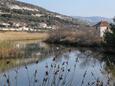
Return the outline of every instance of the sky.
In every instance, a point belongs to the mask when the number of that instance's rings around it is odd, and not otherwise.
[[[21,1],[29,3],[40,6],[51,11],[59,13],[70,16],[82,16],[86,17],[93,16],[100,16],[104,17],[113,18],[115,15],[115,0],[18,0]]]

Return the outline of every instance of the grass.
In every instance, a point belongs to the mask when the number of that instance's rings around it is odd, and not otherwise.
[[[0,41],[13,40],[15,41],[20,40],[43,40],[47,38],[48,34],[46,33],[36,33],[22,32],[13,32],[7,31],[9,32],[0,32]]]

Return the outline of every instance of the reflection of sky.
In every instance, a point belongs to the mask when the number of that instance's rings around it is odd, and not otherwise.
[[[53,59],[51,55],[50,57],[43,60],[37,64],[31,64],[27,65],[28,70],[25,69],[25,67],[21,67],[18,69],[18,73],[17,75],[18,79],[17,80],[18,86],[29,86],[28,83],[28,76],[31,82],[32,85],[33,83],[34,77],[34,73],[36,69],[38,70],[37,79],[39,79],[39,83],[42,83],[45,73],[46,70],[51,71],[48,73],[52,74],[50,76],[51,79],[53,77],[53,73],[52,73],[54,69],[51,68],[51,64],[61,65],[59,66],[62,67],[62,63],[64,62],[68,62],[68,65],[63,65],[64,68],[69,69],[70,69],[70,71],[66,76],[67,71],[64,72],[64,74],[66,77],[67,82],[68,80],[72,80],[73,82],[73,84],[71,85],[75,86],[77,84],[79,86],[80,86],[83,78],[84,73],[86,72],[86,75],[84,84],[88,83],[90,81],[95,81],[95,77],[96,79],[99,78],[100,80],[104,80],[105,83],[107,76],[106,78],[104,73],[103,75],[100,70],[100,69],[104,71],[104,70],[100,65],[104,66],[103,65],[103,63],[102,63],[98,60],[95,58],[88,57],[82,54],[81,57],[76,54],[80,54],[80,52],[78,51],[71,51],[73,52],[68,52],[66,53],[66,52],[61,55],[58,56],[60,56],[59,61],[57,57],[56,59],[56,63],[55,60],[53,63],[52,59]],[[15,68],[14,70],[10,70],[8,73],[10,78],[11,78],[11,80],[15,82],[15,75],[16,77]],[[94,75],[94,78],[91,74],[91,71]],[[66,59],[65,55],[67,54],[68,57]],[[78,59],[77,63],[76,61],[75,63],[77,57]],[[48,68],[44,68],[46,67],[47,64],[48,66]],[[4,81],[2,80],[0,80],[0,81]],[[76,64],[76,68],[75,66]]]

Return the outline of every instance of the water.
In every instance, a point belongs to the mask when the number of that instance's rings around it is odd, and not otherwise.
[[[6,47],[6,48],[2,53],[0,58],[2,58],[0,61],[0,86],[115,86],[115,65],[114,56],[110,55],[105,55],[95,50],[87,49],[83,48],[67,47],[56,45],[47,45],[47,44],[35,41],[30,42],[16,41],[18,42],[13,42],[13,45],[9,47]],[[6,52],[7,48],[9,51]],[[5,53],[5,54],[3,53],[4,51]],[[3,58],[4,56],[4,60]]]

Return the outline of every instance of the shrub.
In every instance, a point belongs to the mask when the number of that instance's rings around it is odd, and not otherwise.
[[[46,42],[53,43],[68,44],[76,45],[83,46],[95,46],[99,45],[101,41],[100,38],[93,34],[94,33],[93,31],[91,35],[91,32],[87,32],[89,31],[85,32],[77,30],[73,29],[75,30],[67,29],[57,29],[59,30],[54,30],[54,31],[49,33],[49,36],[47,40],[46,41]]]
[[[106,32],[105,34],[105,38],[104,36],[106,44],[108,47],[112,47],[115,48],[115,24],[110,24],[110,32]],[[114,19],[114,21],[115,21],[115,20]]]

